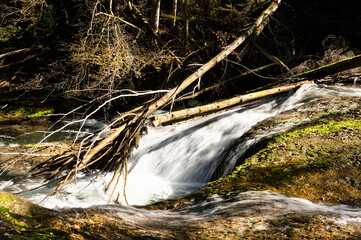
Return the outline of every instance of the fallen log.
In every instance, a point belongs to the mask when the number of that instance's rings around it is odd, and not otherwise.
[[[13,66],[16,65],[23,63],[38,57],[49,52],[51,50],[49,49],[43,49],[43,51],[41,52],[30,55],[25,58],[20,60],[16,62],[12,62],[8,64],[4,65],[0,65],[0,70],[3,69],[5,69]],[[25,49],[24,51],[20,51],[23,53],[31,51],[32,50],[27,50]]]
[[[193,116],[210,112],[218,111],[238,104],[268,96],[280,93],[289,91],[305,84],[312,84],[314,81],[305,81],[301,82],[283,86],[274,88],[244,95],[240,95],[232,98],[192,108],[184,109],[166,114],[161,115],[157,115],[149,117],[152,122],[154,126],[157,126],[164,123],[170,122],[181,119],[187,118]]]
[[[353,57],[349,58],[333,63],[324,66],[292,76],[287,79],[300,78],[307,78],[312,79],[321,78],[330,75],[353,69],[356,68],[361,67],[361,55],[358,55]]]
[[[24,48],[20,49],[9,52],[1,54],[0,55],[0,59],[10,56],[20,53],[28,52],[34,49],[32,48]]]
[[[305,80],[307,79],[316,81],[321,78],[338,73],[339,73],[361,67],[361,54],[353,57],[349,58],[314,69],[291,76],[285,79],[280,80],[246,92],[246,93],[250,93],[263,90],[283,83],[289,83],[295,81]],[[324,81],[321,82],[325,83]]]

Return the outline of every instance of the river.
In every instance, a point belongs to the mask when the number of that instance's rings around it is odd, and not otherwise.
[[[217,172],[217,177],[226,175],[233,169],[238,158],[251,146],[264,137],[287,129],[301,121],[293,122],[273,128],[251,139],[242,139],[243,134],[249,130],[259,122],[288,110],[296,108],[307,102],[326,96],[361,96],[361,90],[352,88],[332,87],[312,85],[306,85],[293,92],[279,96],[268,98],[259,103],[180,124],[161,127],[149,127],[147,134],[141,138],[139,148],[133,152],[129,161],[129,173],[127,179],[126,195],[129,205],[145,205],[161,200],[177,197],[193,192],[206,184]],[[79,173],[77,177],[77,183],[69,184],[58,196],[47,196],[55,189],[55,183],[46,185],[35,190],[19,194],[35,203],[50,208],[77,207],[87,207],[108,204],[110,192],[104,192],[105,187],[112,177],[112,173],[102,173],[91,185],[87,183],[96,176],[97,172],[92,173]],[[0,189],[13,193],[20,192],[38,187],[46,183],[46,179],[20,176],[14,177],[4,174],[0,180]],[[124,180],[116,190],[119,194],[119,201],[125,203],[123,192]],[[102,123],[94,120],[87,124],[97,130],[103,127]]]

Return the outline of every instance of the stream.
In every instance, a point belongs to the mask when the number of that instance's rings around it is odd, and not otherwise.
[[[259,122],[288,110],[293,109],[313,100],[328,96],[361,96],[361,89],[310,85],[304,85],[296,91],[274,97],[269,97],[261,102],[184,123],[167,126],[149,127],[148,133],[141,138],[139,146],[132,154],[128,164],[129,172],[125,190],[128,203],[132,205],[145,205],[166,199],[170,199],[188,194],[200,188],[215,178],[223,176],[232,171],[238,160],[248,148],[267,136],[286,130],[302,121],[292,122],[272,128],[265,132],[252,138],[242,138],[243,135]],[[286,212],[304,212],[323,213],[338,217],[338,221],[352,221],[361,222],[361,209],[344,206],[326,206],[299,199],[268,192],[248,192],[225,199],[215,199],[179,210],[182,215],[196,217],[245,215],[260,211],[270,215],[275,214],[283,214],[279,209]],[[103,173],[89,186],[89,181],[95,177],[97,172],[92,173],[78,173],[76,184],[70,184],[56,196],[47,196],[56,188],[56,183],[46,185],[34,190],[19,194],[35,203],[48,208],[71,208],[75,207],[86,208],[91,207],[109,209],[116,209],[127,214],[132,218],[147,217],[152,218],[152,212],[145,210],[140,210],[130,207],[107,205],[111,191],[104,193],[104,189],[112,177],[112,173]],[[35,188],[45,184],[46,180],[42,178],[32,178],[24,176],[12,176],[5,173],[0,176],[0,190],[16,193]],[[88,128],[82,129],[86,132],[102,129],[105,125],[99,121],[91,120]],[[7,138],[0,138],[0,145],[20,144],[32,142],[20,138],[12,139],[10,144]],[[118,185],[111,204],[119,192],[119,202],[126,203],[123,194],[124,181]],[[179,219],[181,215],[166,211],[156,217],[171,220],[175,218]]]

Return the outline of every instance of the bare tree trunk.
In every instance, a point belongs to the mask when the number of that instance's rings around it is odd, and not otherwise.
[[[185,3],[185,34],[188,41],[189,31],[189,0],[186,0]]]
[[[152,35],[161,45],[165,46],[165,44],[162,40],[154,30],[150,23],[147,20],[140,12],[138,9],[129,2],[128,3],[128,4],[131,10],[137,19],[138,19],[143,22],[143,23],[147,29]],[[172,55],[177,63],[178,67],[181,68],[182,63],[174,53],[174,52],[170,50],[171,55]]]
[[[152,1],[151,18],[151,25],[154,31],[158,31],[159,30],[159,26],[160,10],[161,0],[154,0]]]
[[[305,84],[312,84],[314,81],[304,81],[306,82],[301,82],[275,88],[238,96],[228,99],[192,108],[184,109],[166,114],[150,117],[154,126],[157,126],[163,123],[169,122],[209,112],[219,111],[224,109],[244,102],[261,98],[267,96],[289,91],[295,88]]]
[[[173,17],[172,22],[172,27],[175,27],[176,26],[177,10],[177,0],[173,0],[173,6],[172,13]]]

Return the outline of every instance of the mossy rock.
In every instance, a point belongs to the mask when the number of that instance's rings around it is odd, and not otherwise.
[[[248,158],[229,175],[209,184],[198,193],[204,196],[219,195],[255,190],[260,191],[267,190],[307,199],[317,202],[338,203],[361,206],[361,177],[359,173],[361,169],[361,124],[360,115],[347,114],[341,116],[342,121],[335,121],[335,115],[331,114],[297,127],[285,133],[274,136],[268,140],[266,146],[255,154]]]
[[[55,217],[56,215],[54,211],[41,207],[23,198],[6,192],[0,191],[0,236],[3,239],[66,239],[69,235],[62,231],[49,228],[46,223],[50,219]]]

